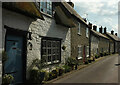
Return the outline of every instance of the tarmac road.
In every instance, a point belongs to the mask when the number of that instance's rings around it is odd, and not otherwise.
[[[120,66],[118,62],[118,57],[120,57],[119,55],[115,54],[116,55],[112,55],[108,56],[105,58],[97,62],[92,64],[87,67],[77,71],[78,72],[72,73],[73,74],[67,76],[63,78],[53,82],[54,83],[118,83],[118,79],[119,79],[120,82],[120,78],[118,78],[118,70],[118,66],[120,69]],[[119,59],[120,61],[120,58]]]

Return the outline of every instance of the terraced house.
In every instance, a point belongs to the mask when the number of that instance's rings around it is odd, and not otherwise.
[[[113,29],[110,34],[109,32],[108,34],[107,29],[108,28],[104,28],[105,32],[104,34],[108,37],[110,38],[110,53],[118,53],[119,45],[119,41],[120,43],[119,37],[118,37],[116,32],[115,35]]]
[[[28,3],[30,2],[6,2],[2,4],[2,22],[3,20],[2,26],[2,30],[3,48],[6,52],[7,54],[7,60],[4,62],[3,63],[3,75],[6,74],[11,74],[14,78],[14,80],[13,84],[21,84],[21,83],[25,82],[26,78],[26,70],[27,52],[27,46],[30,46],[28,45],[27,44],[27,40],[30,40],[31,34],[28,30],[31,23],[32,22],[36,20],[36,18],[43,20],[43,17],[39,10],[35,7],[37,6],[32,2]],[[6,59],[6,58],[3,57],[3,59]]]
[[[12,74],[14,76],[15,80],[14,84],[23,83],[29,78],[29,71],[31,68],[32,62],[37,59],[42,60],[44,60],[47,66],[45,69],[45,70],[50,71],[55,67],[60,65],[65,64],[65,59],[66,59],[71,56],[71,42],[70,38],[71,38],[70,32],[70,28],[73,27],[75,27],[75,23],[70,19],[69,18],[65,11],[62,9],[62,5],[65,3],[59,3],[55,5],[52,2],[48,1],[49,2],[24,3],[5,3],[3,6],[3,30],[4,36],[3,38],[5,42],[5,50],[7,53],[9,57],[9,58],[6,62],[3,68],[4,68],[4,73],[8,74]],[[29,9],[27,8],[28,6],[29,8]]]
[[[66,69],[69,70],[65,72],[70,72],[72,68],[73,71],[74,66],[77,68],[76,60],[77,60],[81,62],[82,63],[86,63],[92,56],[93,60],[96,55],[100,55],[107,53],[107,54],[112,53],[117,53],[120,49],[118,48],[120,45],[120,38],[117,37],[116,33],[115,36],[113,30],[110,35],[110,33],[106,32],[106,28],[104,28],[104,33],[102,27],[99,28],[99,32],[97,32],[97,26],[94,25],[92,30],[92,25],[90,22],[88,26],[86,19],[83,19],[74,9],[74,4],[71,2],[52,2],[48,0],[45,3],[44,0],[36,0],[36,2],[7,2],[3,3],[2,15],[3,19],[2,29],[3,49],[6,51],[8,59],[4,62],[3,63],[3,75],[6,74],[11,74],[14,78],[14,82],[9,82],[14,85],[26,83],[26,81],[32,78],[30,75],[30,70],[37,72],[35,77],[34,75],[34,80],[36,80],[36,76],[42,79],[38,79],[38,81],[45,78],[43,78],[38,76],[38,74],[42,74],[41,69],[42,68],[42,72],[44,70],[48,72],[49,78],[53,79],[52,77],[53,75],[55,79],[56,78],[58,74],[56,70],[58,70],[57,67],[63,71],[62,74]],[[75,60],[73,58],[74,62],[74,65],[70,61],[71,67],[65,64],[66,60],[70,57],[77,59]],[[63,70],[63,65],[67,66]],[[42,67],[43,64],[45,65],[43,69]],[[55,75],[50,73],[54,73],[55,70]]]
[[[75,25],[72,20],[73,19],[69,19],[67,14],[66,13],[62,8],[62,5],[65,3],[59,2],[53,3],[50,1],[46,2],[36,2],[38,7],[40,11],[43,15],[44,20],[38,19],[31,24],[29,29],[29,33],[30,32],[32,33],[31,40],[30,40],[27,42],[31,45],[28,47],[27,62],[27,70],[31,69],[31,65],[33,61],[33,60],[37,59],[42,60],[44,60],[47,66],[48,67],[44,68],[46,71],[50,71],[56,67],[57,66],[61,66],[59,65],[65,64],[65,58],[66,60],[69,56],[70,58],[71,51],[70,28],[74,26],[76,26]],[[29,76],[26,77],[29,78]]]
[[[87,24],[86,20],[85,20],[74,10],[74,6],[73,3],[68,3],[70,4],[65,3],[64,5],[65,5],[66,10],[69,10],[69,14],[73,15],[71,16],[70,16],[73,20],[74,21],[76,26],[71,28],[71,57],[78,59],[80,61],[82,62],[80,63],[84,63],[88,60],[86,59],[89,58],[89,40],[90,30]]]
[[[102,34],[102,28],[103,27],[99,28],[99,32],[97,32],[97,26],[94,25],[92,30],[91,28],[90,39],[90,55],[93,60],[96,55],[99,56],[104,53],[109,53],[109,38]]]
[[[87,24],[84,20],[74,9],[74,4],[71,2],[66,3],[68,2],[61,2],[59,3],[58,3],[61,7],[62,10],[60,11],[63,11],[69,20],[72,20],[70,21],[65,22],[63,23],[67,23],[67,22],[71,24],[71,25],[74,24],[71,28],[70,32],[71,34],[70,33],[71,37],[71,53],[70,51],[71,55],[70,56],[77,59],[81,61],[82,63],[86,61],[89,56],[89,29]],[[59,11],[59,15],[65,19],[62,14],[62,12],[60,13]],[[57,5],[56,2],[55,4]]]
[[[101,35],[104,37],[100,37],[99,48],[99,53],[101,54],[102,52],[102,54],[106,53],[109,54],[109,38],[107,36],[103,35],[103,30],[102,25],[99,29],[100,36]]]

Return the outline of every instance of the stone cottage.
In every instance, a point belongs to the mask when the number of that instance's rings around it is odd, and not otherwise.
[[[65,3],[67,2],[61,2],[60,5],[62,9],[67,15],[67,18],[68,16],[69,20],[72,20],[72,24],[75,24],[75,26],[72,26],[70,30],[71,35],[70,39],[71,37],[71,57],[78,59],[82,63],[84,62],[85,64],[85,62],[89,56],[89,37],[90,31],[86,21],[74,10],[74,4],[71,2]]]
[[[32,22],[36,20],[36,18],[42,19],[42,20],[44,19],[42,15],[38,9],[36,7],[35,3],[31,2],[4,2],[2,5],[2,22],[3,20],[2,29],[3,49],[6,51],[7,55],[7,60],[3,66],[3,75],[6,74],[11,74],[14,78],[15,79],[14,84],[20,84],[24,82],[25,82],[26,78],[26,69],[27,51],[27,46],[30,46],[28,45],[27,44],[27,40],[29,40],[31,36],[30,34],[31,34],[28,30],[31,23]]]
[[[103,35],[103,30],[102,25],[99,29],[100,36],[101,35],[104,37],[100,37],[99,42],[100,40],[99,44],[98,48],[99,46],[99,53],[105,54],[104,53],[110,54],[109,53],[109,48],[110,50],[109,46],[110,48],[109,43],[110,45],[109,40],[109,38],[107,36]]]
[[[115,35],[113,29],[110,34],[109,32],[108,34],[107,29],[108,28],[104,28],[104,34],[108,37],[110,38],[110,53],[118,53],[119,41],[120,43],[119,37],[118,37],[116,32]]]
[[[50,2],[37,2],[37,5],[40,11],[43,15],[44,20],[38,19],[31,24],[29,28],[29,32],[31,32],[31,40],[28,40],[28,44],[30,44],[27,49],[27,70],[29,71],[31,65],[33,61],[33,60],[37,59],[44,60],[47,66],[45,69],[46,71],[50,71],[56,67],[60,66],[61,65],[65,64],[65,59],[66,59],[71,56],[71,43],[70,36],[71,38],[70,28],[75,25],[74,24],[72,20],[68,18],[67,14],[62,10],[61,3],[57,2],[55,3],[48,1]],[[28,75],[27,78],[29,77]]]
[[[90,56],[94,58],[96,54],[97,55],[100,55],[100,53],[109,53],[109,38],[102,34],[102,30],[103,29],[99,28],[99,32],[97,32],[97,25],[96,27],[94,24],[93,29],[91,29],[90,36],[90,43],[91,41],[90,46]]]

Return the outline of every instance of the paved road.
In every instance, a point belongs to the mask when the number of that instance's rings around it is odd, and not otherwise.
[[[118,62],[118,58],[119,56],[115,54],[116,55],[109,56],[93,64],[89,65],[89,66],[74,73],[72,73],[72,74],[65,77],[54,82],[52,83],[118,83],[118,80],[119,78],[120,79],[119,77],[118,79],[118,68],[119,67]],[[120,61],[120,58],[119,59]]]

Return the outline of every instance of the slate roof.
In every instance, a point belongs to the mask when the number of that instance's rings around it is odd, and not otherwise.
[[[87,24],[80,15],[76,12],[72,6],[71,6],[66,2],[61,2],[62,4],[68,11],[72,16],[74,16],[85,24],[87,25]]]
[[[108,37],[92,29],[90,30],[96,35],[104,38],[109,39]]]
[[[114,35],[112,35],[112,34],[107,32],[107,35],[111,37],[113,39],[117,41],[120,41],[120,38],[118,36]]]

